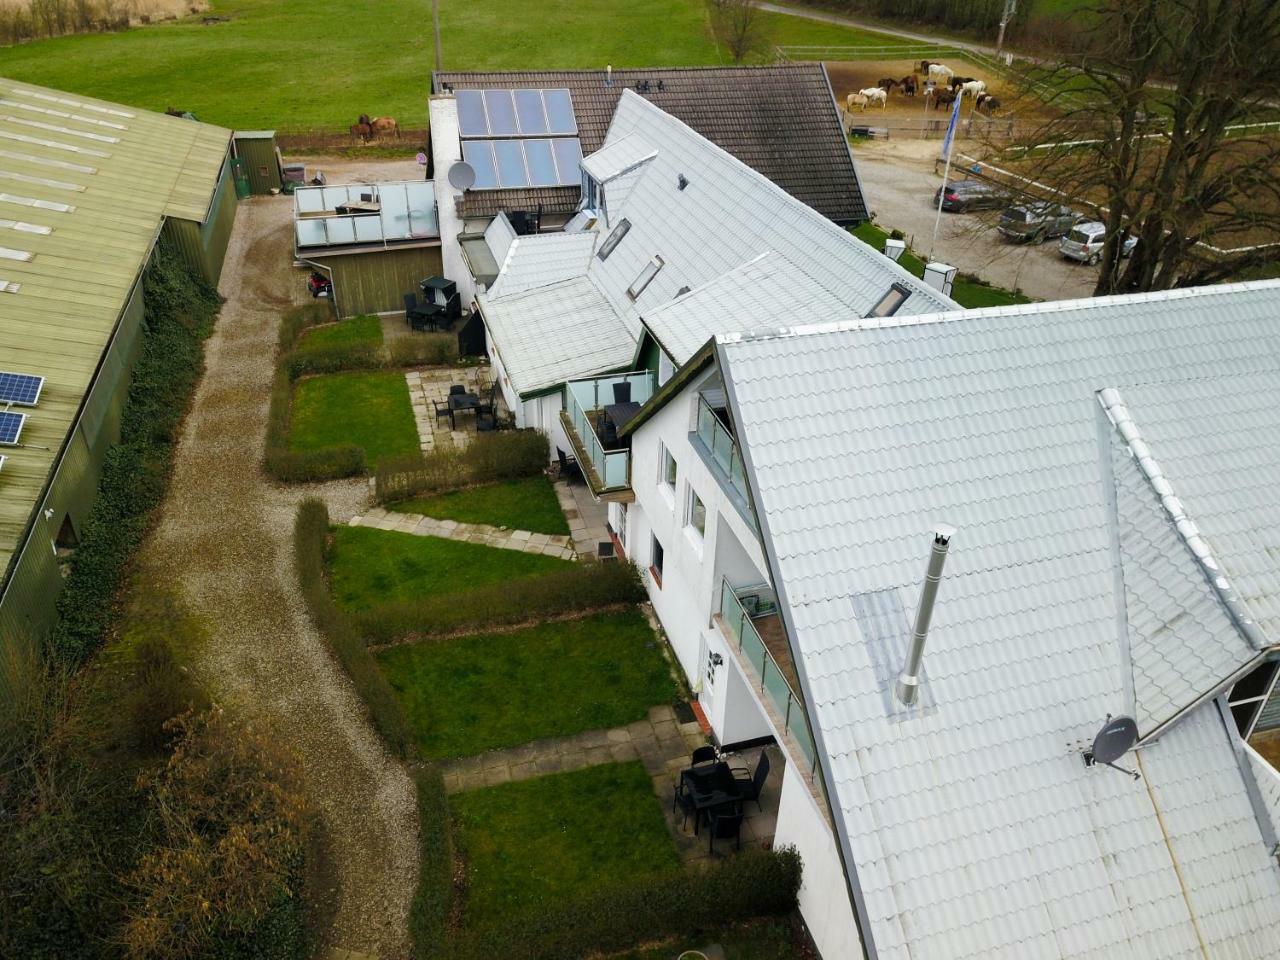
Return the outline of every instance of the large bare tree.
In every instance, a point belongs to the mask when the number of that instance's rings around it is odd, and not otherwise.
[[[719,38],[726,46],[735,63],[740,63],[749,58],[767,51],[769,44],[764,15],[755,0],[710,0],[711,14],[714,30]]]
[[[1038,180],[1093,208],[1109,229],[1096,294],[1162,289],[1246,276],[1280,259],[1280,128],[1257,125],[1280,115],[1280,4],[1272,0],[1105,0],[1093,13],[1093,24],[1057,69],[1034,68],[1037,95],[1049,97],[1054,115],[1032,131],[1024,146],[1053,144],[1025,151],[1022,162]],[[1139,238],[1129,259],[1121,255],[1129,236]]]

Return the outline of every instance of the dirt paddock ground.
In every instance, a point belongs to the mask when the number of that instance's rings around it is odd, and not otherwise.
[[[901,79],[916,72],[920,60],[859,61],[827,62],[826,66],[837,102],[841,107],[845,106],[848,95],[876,85],[880,78]],[[921,95],[910,97],[895,89],[890,92],[886,106],[869,105],[864,112],[868,118],[886,117],[918,119],[925,114],[925,102]],[[1012,99],[1012,90],[1004,79],[966,60],[942,61],[955,70],[957,76],[972,77],[986,82],[988,92],[997,97],[1007,96]],[[929,116],[945,116],[945,109],[935,110],[930,106]],[[917,81],[922,92],[924,77],[917,75]],[[855,108],[854,115],[862,112]]]

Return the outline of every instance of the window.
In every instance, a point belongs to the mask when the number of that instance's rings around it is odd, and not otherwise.
[[[619,542],[625,552],[627,548],[628,506],[626,503],[619,503],[619,515],[618,526],[616,532]]]
[[[1270,661],[1259,666],[1236,683],[1227,696],[1228,705],[1241,737],[1248,739],[1260,713],[1265,706],[1272,691],[1280,661]]]
[[[638,277],[628,289],[627,294],[633,301],[637,299],[654,278],[663,266],[665,261],[659,256],[654,256],[644,267]]]
[[[866,316],[871,317],[892,317],[910,295],[910,291],[902,285],[895,282],[890,289],[877,303]]]
[[[601,247],[597,255],[600,260],[606,260],[625,236],[631,226],[630,221],[623,217],[610,233]]]
[[[663,385],[669,381],[675,372],[675,367],[673,362],[664,351],[660,351],[659,356],[659,363],[657,381],[659,386]]]
[[[655,536],[651,536],[651,558],[650,571],[660,588],[662,584],[662,580],[664,557],[664,550],[662,545]]]
[[[670,492],[674,493],[678,474],[678,470],[676,462],[664,444],[660,448],[661,471],[660,476],[660,483],[670,488]]]
[[[696,532],[700,539],[705,536],[706,516],[706,507],[694,489],[690,485],[687,509],[687,525]]]

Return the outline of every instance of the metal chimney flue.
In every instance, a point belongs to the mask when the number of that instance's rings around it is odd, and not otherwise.
[[[606,86],[611,86],[613,81],[612,80],[612,67],[610,63],[606,67]]]
[[[946,559],[950,540],[955,532],[955,528],[945,525],[938,525],[935,529],[927,570],[905,663],[895,685],[895,693],[900,702],[909,707],[915,705],[919,694],[921,667],[924,649],[939,585]]]

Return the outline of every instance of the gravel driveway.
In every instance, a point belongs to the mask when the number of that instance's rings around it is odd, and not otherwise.
[[[1007,243],[992,226],[999,213],[954,214],[943,212],[934,257],[1007,289],[1021,288],[1028,297],[1044,300],[1059,300],[1092,296],[1098,270],[1060,257],[1053,240],[1040,247]],[[855,162],[870,210],[881,228],[903,230],[909,243],[922,257],[928,253],[934,228],[936,210],[931,201],[942,177],[934,172],[934,160],[940,147],[939,141],[905,140],[863,142],[854,147]],[[958,179],[954,162],[951,178]]]
[[[341,948],[369,953],[387,960],[408,956],[407,916],[417,874],[417,824],[413,784],[404,769],[386,754],[354,691],[311,624],[295,576],[291,540],[296,505],[306,495],[322,495],[339,523],[363,508],[369,493],[365,480],[288,490],[270,484],[260,472],[279,313],[303,288],[291,264],[292,199],[262,197],[240,203],[219,290],[227,299],[206,349],[206,368],[177,450],[173,480],[147,559],[171,571],[193,613],[207,626],[210,637],[200,665],[221,695],[254,712],[302,758],[309,798],[317,811],[322,849],[314,913],[320,929],[320,949]]]

